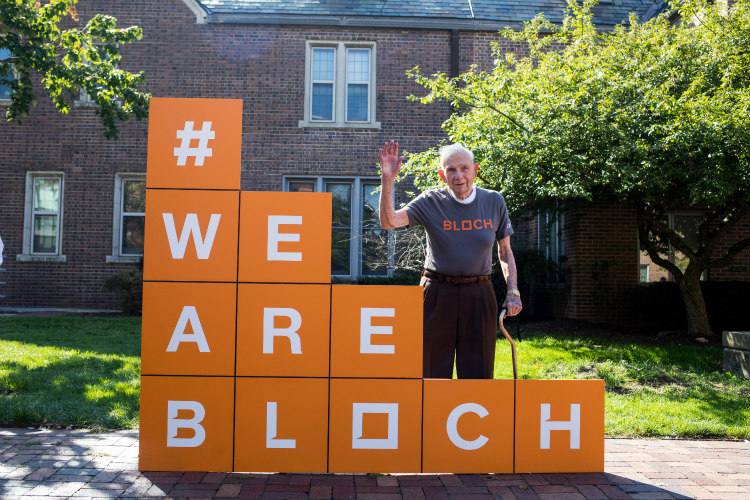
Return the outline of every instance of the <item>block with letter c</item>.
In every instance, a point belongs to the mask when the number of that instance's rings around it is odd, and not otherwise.
[[[236,282],[237,270],[238,209],[239,193],[230,191],[149,190],[146,195],[145,239],[148,243],[144,250],[144,281],[201,281]]]
[[[516,423],[515,468],[517,473],[604,472],[604,380],[517,380],[516,385]]]
[[[514,380],[474,380],[426,379],[424,383],[423,472],[478,473],[513,473],[513,457]]]
[[[234,396],[234,379],[230,377],[179,377],[141,376],[139,470],[158,471],[166,470],[183,471],[230,471],[232,466]]]
[[[260,192],[242,191],[241,196],[240,235],[239,252],[241,256],[239,268],[239,281],[261,283],[330,283],[331,257],[331,223],[332,193],[286,192]]]

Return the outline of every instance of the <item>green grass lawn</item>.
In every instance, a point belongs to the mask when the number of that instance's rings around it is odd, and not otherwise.
[[[0,426],[51,425],[69,425],[90,427],[95,429],[114,428],[132,428],[138,426],[140,375],[140,318],[83,317],[70,315],[55,317],[0,317]]]
[[[718,346],[686,345],[652,345],[649,338],[633,338],[623,341],[611,337],[551,335],[538,331],[523,331],[521,341],[516,341],[519,379],[603,379],[605,383],[605,428],[607,436],[630,437],[750,438],[750,382],[722,370],[722,348]],[[501,340],[497,346],[495,378],[512,378],[511,350],[507,341]]]
[[[715,346],[654,345],[646,338],[619,339],[615,336],[551,334],[538,331],[523,331],[523,340],[517,342],[519,377],[549,379],[603,378],[606,384],[606,431],[608,436],[645,436],[750,438],[750,382],[721,371],[722,349]],[[133,428],[138,426],[140,354],[140,318],[60,316],[56,317],[0,317],[0,426],[72,425],[95,428]],[[497,349],[495,378],[512,378],[510,349],[506,340],[499,340]]]

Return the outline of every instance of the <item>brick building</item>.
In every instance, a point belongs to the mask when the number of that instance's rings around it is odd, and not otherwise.
[[[489,41],[501,41],[505,50],[521,53],[525,48],[496,35],[502,27],[516,28],[542,10],[552,21],[559,21],[566,1],[443,0],[430,2],[391,0],[376,2],[208,0],[131,1],[83,0],[77,5],[82,24],[98,11],[116,16],[121,27],[137,23],[145,31],[142,41],[122,47],[122,68],[147,73],[146,91],[161,97],[241,98],[244,102],[242,157],[242,190],[326,190],[335,193],[332,275],[348,279],[387,272],[368,261],[370,255],[386,252],[389,247],[369,248],[393,238],[382,233],[373,219],[377,195],[370,192],[377,184],[377,148],[390,138],[398,139],[405,151],[421,151],[446,138],[440,126],[452,111],[447,104],[423,105],[406,100],[407,95],[423,93],[423,89],[405,76],[405,71],[418,65],[424,73],[458,74],[474,64],[489,70],[493,62]],[[146,159],[147,122],[121,124],[119,141],[104,140],[95,110],[80,98],[69,116],[61,116],[39,91],[39,104],[21,124],[0,122],[0,234],[5,245],[0,307],[58,307],[102,309],[117,308],[115,295],[101,291],[104,278],[135,265],[141,252]],[[634,212],[614,205],[566,214],[547,239],[538,229],[544,214],[519,229],[518,235],[543,248],[554,260],[565,254],[570,272],[571,297],[566,310],[567,317],[597,321],[613,320],[611,313],[604,317],[602,303],[616,304],[624,288],[655,277],[658,272],[639,256]],[[632,10],[645,19],[657,12],[662,2],[634,0],[602,0],[594,10],[596,24],[605,31],[626,20]],[[0,112],[8,97],[0,91]]]

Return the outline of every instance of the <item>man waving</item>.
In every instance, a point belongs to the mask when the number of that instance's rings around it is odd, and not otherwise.
[[[471,152],[457,143],[441,149],[439,174],[448,187],[425,191],[402,209],[394,210],[392,192],[393,184],[404,157],[399,156],[398,143],[391,141],[378,151],[381,165],[380,222],[384,230],[411,225],[423,225],[427,233],[427,249],[421,283],[424,289],[424,335],[423,376],[429,378],[452,378],[454,356],[458,378],[493,379],[498,307],[491,280],[492,248],[497,240],[499,258],[509,293],[503,305],[511,316],[518,314],[522,309],[513,254],[510,244],[510,236],[513,232],[503,197],[499,193],[475,187],[473,183],[479,169]]]

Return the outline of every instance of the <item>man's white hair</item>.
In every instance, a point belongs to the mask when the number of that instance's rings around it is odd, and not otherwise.
[[[445,166],[445,163],[450,156],[456,153],[461,152],[467,154],[470,158],[471,163],[474,164],[474,156],[472,152],[462,145],[457,143],[442,147],[440,150],[440,160],[441,168]]]

